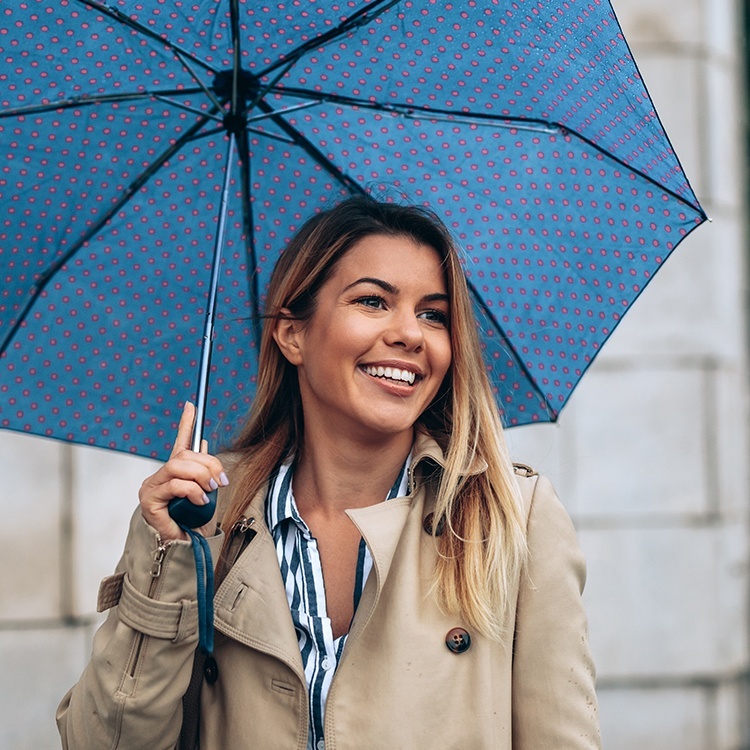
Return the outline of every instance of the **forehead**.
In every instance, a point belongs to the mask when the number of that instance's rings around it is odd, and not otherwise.
[[[398,279],[415,281],[420,278],[426,282],[439,285],[445,291],[446,281],[442,258],[436,249],[429,245],[423,244],[408,236],[370,235],[361,239],[352,246],[340,260],[334,272],[334,276],[343,277],[375,277],[398,285]]]

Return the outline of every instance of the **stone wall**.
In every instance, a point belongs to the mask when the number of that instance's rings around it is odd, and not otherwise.
[[[714,223],[701,227],[680,246],[625,319],[573,397],[559,424],[516,429],[508,433],[514,456],[551,476],[577,525],[590,568],[586,594],[592,645],[598,665],[603,736],[606,750],[747,750],[750,746],[748,726],[748,421],[745,311],[744,161],[739,125],[744,116],[744,93],[740,88],[740,4],[732,0],[615,0],[615,7],[659,111],[695,189]],[[54,707],[86,663],[98,616],[93,613],[98,582],[117,563],[140,480],[152,471],[152,462],[0,432],[0,505],[6,513],[0,536],[0,747],[19,750],[57,747]]]
[[[703,225],[676,250],[614,334],[572,398],[559,423],[509,432],[514,454],[552,476],[578,528],[590,570],[586,594],[592,644],[598,668],[603,739],[606,750],[736,750],[750,747],[748,727],[748,420],[745,312],[746,290],[743,121],[745,96],[741,88],[741,4],[728,0],[614,0],[615,9],[673,144],[712,223]]]

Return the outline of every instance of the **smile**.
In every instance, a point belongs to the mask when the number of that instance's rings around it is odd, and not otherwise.
[[[417,377],[415,373],[407,370],[393,367],[371,366],[364,366],[363,369],[365,373],[373,377],[382,378],[413,385]]]

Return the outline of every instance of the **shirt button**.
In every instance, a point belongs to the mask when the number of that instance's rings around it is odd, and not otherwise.
[[[331,666],[331,662],[328,657],[324,657],[324,658],[321,663],[321,667],[326,671],[330,669],[332,665]]]
[[[317,750],[324,750],[325,746],[325,742],[321,738],[316,744],[316,746]]]
[[[463,653],[469,649],[471,644],[471,638],[468,632],[462,628],[454,628],[446,635],[446,646],[454,653],[459,654]]]

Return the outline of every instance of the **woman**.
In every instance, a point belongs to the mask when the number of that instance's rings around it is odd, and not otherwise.
[[[550,748],[599,748],[594,678],[580,596],[585,572],[573,530],[549,483],[525,467],[514,471],[505,449],[496,406],[483,366],[467,288],[449,232],[435,216],[422,209],[352,198],[308,221],[281,255],[270,284],[256,396],[249,418],[230,455],[220,458],[189,451],[194,409],[186,405],[171,459],[140,488],[140,503],[117,574],[103,582],[99,603],[112,611],[95,638],[92,662],[60,706],[58,720],[65,747],[164,748],[193,745],[196,731],[202,748],[337,748]],[[218,486],[222,533],[213,522],[201,530],[219,561],[215,613],[217,674],[199,659],[191,683],[197,634],[195,567],[185,533],[168,517],[168,500],[182,495],[199,505]]]

